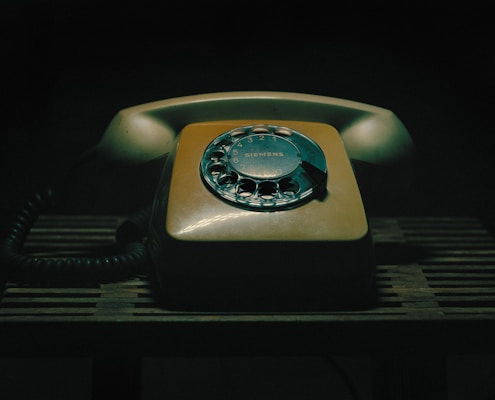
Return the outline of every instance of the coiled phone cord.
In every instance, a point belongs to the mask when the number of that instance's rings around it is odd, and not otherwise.
[[[7,271],[2,272],[8,280],[13,278],[17,280],[31,282],[69,282],[76,283],[101,282],[120,279],[142,272],[143,267],[147,265],[148,255],[145,243],[145,228],[149,215],[148,210],[144,210],[130,218],[120,225],[116,233],[116,242],[121,250],[116,255],[88,257],[48,258],[40,258],[21,253],[25,242],[34,224],[40,215],[56,207],[65,194],[64,189],[77,166],[94,154],[93,149],[81,157],[68,172],[63,180],[59,191],[52,188],[46,188],[35,192],[33,196],[25,200],[23,204],[7,224],[6,233],[0,240],[0,262],[2,266],[7,266]]]

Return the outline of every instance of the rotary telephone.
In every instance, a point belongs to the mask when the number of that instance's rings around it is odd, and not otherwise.
[[[146,220],[146,240],[130,240],[130,248],[119,258],[71,260],[79,272],[85,268],[102,272],[104,264],[130,271],[136,265],[147,263],[156,279],[157,291],[167,308],[234,310],[306,310],[371,307],[375,296],[375,267],[373,242],[366,211],[368,198],[382,198],[399,189],[403,183],[413,155],[413,145],[407,129],[391,111],[362,103],[317,95],[283,92],[221,92],[166,99],[121,110],[110,122],[95,150],[102,158],[124,163],[143,163],[167,155],[153,202]],[[30,269],[36,262],[24,259],[16,252],[25,236],[12,235],[2,246],[9,262],[18,263],[22,269]],[[51,196],[46,193],[33,202],[40,210]],[[57,261],[45,261],[44,269],[53,271]],[[75,276],[71,268],[66,269],[65,276]]]

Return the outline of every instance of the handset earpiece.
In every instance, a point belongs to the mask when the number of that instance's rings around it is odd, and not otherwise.
[[[144,163],[168,153],[173,147],[177,134],[177,129],[175,129],[165,120],[154,117],[145,111],[148,107],[138,106],[122,110],[113,118],[106,129],[100,142],[97,146],[99,156],[111,162],[129,164]]]

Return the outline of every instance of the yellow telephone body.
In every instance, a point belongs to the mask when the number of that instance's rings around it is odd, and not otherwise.
[[[174,161],[169,163],[155,204],[150,239],[152,254],[164,292],[171,300],[183,298],[182,302],[194,300],[197,304],[227,301],[225,306],[245,306],[255,304],[259,307],[306,306],[310,300],[313,307],[321,307],[330,303],[339,303],[336,293],[344,286],[353,291],[356,299],[359,292],[366,291],[371,295],[374,271],[372,250],[365,211],[351,165],[338,132],[328,124],[296,121],[239,120],[195,123],[186,126],[179,135]],[[198,163],[209,143],[223,133],[244,126],[261,126],[266,125],[289,128],[305,134],[319,144],[328,162],[327,167],[331,172],[325,197],[321,200],[313,199],[298,207],[271,211],[247,209],[230,204],[211,193],[201,179]],[[263,136],[254,135],[254,140],[267,139]],[[285,155],[271,156],[278,159]]]

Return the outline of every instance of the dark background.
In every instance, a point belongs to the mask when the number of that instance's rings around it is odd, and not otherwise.
[[[388,210],[395,215],[460,215],[477,216],[488,223],[492,223],[495,192],[491,177],[494,164],[492,153],[492,95],[495,80],[491,14],[485,2],[415,1],[397,2],[387,1],[305,2],[294,4],[289,2],[219,1],[204,3],[144,0],[139,2],[119,1],[20,1],[2,2],[1,22],[2,38],[2,120],[1,167],[2,209],[9,208],[32,189],[41,186],[85,150],[98,142],[111,118],[122,108],[160,99],[199,93],[235,90],[277,90],[309,93],[343,98],[376,105],[393,110],[409,130],[418,149],[411,192]],[[89,203],[107,201],[107,206],[117,212],[122,211],[101,184],[92,188]],[[132,180],[111,178],[107,182],[132,187]],[[137,189],[133,186],[129,193],[121,192],[120,208]],[[140,182],[144,192],[155,183]],[[91,188],[91,180],[82,178],[83,185]]]
[[[301,92],[343,98],[372,104],[393,110],[409,130],[416,145],[417,157],[410,193],[393,206],[380,212],[396,215],[476,216],[493,230],[495,190],[492,175],[495,164],[493,153],[493,102],[495,61],[492,14],[487,2],[409,1],[282,2],[234,1],[195,2],[185,1],[35,1],[18,0],[0,2],[0,91],[2,118],[0,150],[0,210],[3,215],[33,190],[43,186],[83,152],[97,143],[111,119],[120,109],[151,101],[198,93],[237,90],[275,90]],[[128,212],[136,203],[132,197],[152,193],[156,173],[148,170],[140,177],[127,169],[99,167],[86,177],[82,173],[76,182],[86,189],[80,212]],[[470,368],[463,360],[461,372],[453,375],[453,382],[459,385],[471,369],[473,377],[490,370],[484,367]],[[27,365],[7,360],[1,365],[14,376],[25,374]],[[26,372],[37,376],[41,365],[37,364]],[[485,362],[494,370],[492,358]],[[57,363],[54,374],[62,371]],[[88,375],[86,363],[82,372]]]

